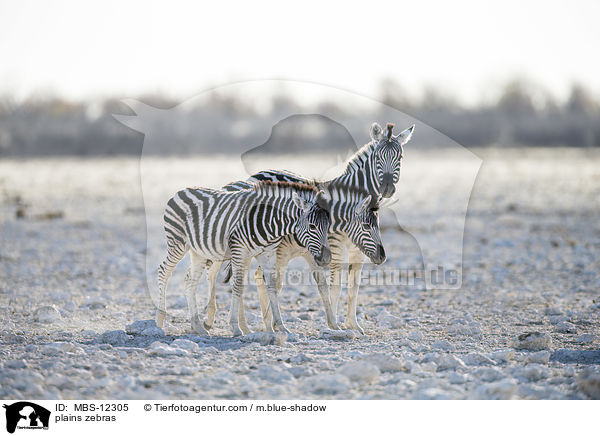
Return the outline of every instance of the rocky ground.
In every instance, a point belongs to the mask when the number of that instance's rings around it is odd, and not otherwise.
[[[226,321],[229,298],[225,285],[218,287],[218,319],[210,337],[190,335],[181,284],[183,272],[176,270],[169,293],[170,325],[165,333],[153,325],[154,307],[146,286],[145,265],[147,246],[145,215],[140,186],[139,162],[135,159],[22,161],[0,161],[1,240],[0,253],[0,397],[6,399],[28,398],[67,399],[87,398],[126,399],[163,398],[197,399],[298,398],[363,399],[600,399],[600,220],[600,153],[582,150],[553,149],[478,151],[484,162],[473,192],[466,224],[463,286],[461,290],[424,290],[422,285],[392,286],[363,284],[359,296],[359,319],[367,335],[327,331],[318,294],[313,287],[287,286],[280,300],[287,325],[295,334],[290,338],[262,333],[256,292],[251,286],[246,294],[249,323],[255,332],[243,339],[232,338]],[[420,252],[412,235],[400,231],[390,211],[382,213],[383,234],[388,254],[387,268],[419,268]],[[426,165],[427,160],[415,155],[403,165]],[[444,225],[429,229],[444,244]],[[169,168],[189,165],[189,161],[170,161]],[[426,202],[435,209],[438,200],[432,192]],[[291,265],[302,269],[302,261]]]

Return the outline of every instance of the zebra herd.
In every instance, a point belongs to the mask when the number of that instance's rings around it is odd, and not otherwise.
[[[287,265],[292,258],[302,256],[309,264],[323,303],[329,328],[338,330],[337,310],[341,288],[342,265],[348,256],[348,309],[345,326],[365,334],[356,317],[357,294],[364,256],[377,265],[387,260],[379,229],[378,208],[395,193],[395,185],[399,180],[403,148],[412,136],[414,125],[393,136],[393,124],[389,123],[385,129],[375,122],[370,129],[371,141],[358,150],[349,160],[345,170],[340,176],[328,181],[311,180],[286,171],[264,170],[243,181],[232,182],[221,189],[187,188],[179,191],[168,201],[164,216],[164,226],[167,242],[167,256],[158,269],[159,298],[156,319],[157,326],[163,328],[166,315],[166,291],[168,281],[175,267],[189,251],[191,262],[185,278],[186,294],[193,332],[206,335],[213,324],[216,312],[215,281],[219,270],[226,261],[227,277],[232,283],[232,297],[230,309],[230,324],[235,337],[249,333],[243,303],[244,280],[252,259],[256,257],[259,267],[255,274],[264,324],[267,331],[277,330],[289,333],[282,320],[278,299]],[[199,281],[206,270],[210,291],[206,319],[201,322],[195,295]],[[329,286],[323,269],[328,265],[330,273]]]

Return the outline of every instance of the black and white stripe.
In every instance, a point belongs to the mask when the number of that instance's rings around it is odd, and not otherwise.
[[[374,200],[370,194],[360,189],[350,188],[332,183],[325,183],[320,186],[326,195],[327,208],[330,213],[331,222],[329,238],[330,247],[334,244],[336,253],[335,257],[344,256],[343,244],[349,241],[373,262],[379,264],[385,261],[385,251],[382,245],[377,211],[378,202]],[[322,270],[313,260],[307,250],[300,245],[293,236],[285,236],[278,247],[275,262],[277,290],[280,291],[282,280],[288,262],[293,258],[303,256],[311,267],[314,276],[323,302],[328,322],[332,326],[336,325],[335,317],[330,304],[329,290],[326,285],[326,280]],[[207,318],[204,324],[204,328],[211,329],[216,311],[215,288],[214,284],[217,271],[220,265],[211,266],[208,276],[210,293],[207,309]],[[266,289],[262,286],[263,276],[261,268],[259,268],[256,275],[265,325],[268,330],[272,331],[272,313],[266,304]],[[247,189],[253,182],[239,181],[225,186],[223,190]],[[227,277],[231,275],[231,265],[227,263]],[[335,235],[345,235],[340,241]]]
[[[371,142],[367,143],[350,158],[342,175],[325,183],[332,183],[338,186],[365,190],[375,198],[390,198],[395,192],[395,185],[399,180],[403,155],[404,151],[403,146],[411,139],[414,129],[414,125],[406,129],[396,136],[392,135],[394,124],[388,123],[384,131],[378,123],[373,123],[370,129]],[[248,179],[249,182],[262,181],[311,182],[306,178],[288,171],[269,170],[257,173]],[[235,182],[232,186],[236,186]]]
[[[279,182],[259,182],[239,191],[227,191],[202,188],[189,188],[179,191],[168,201],[164,216],[164,225],[167,241],[167,256],[158,268],[159,306],[156,319],[157,325],[163,326],[166,313],[166,289],[171,272],[189,250],[191,255],[191,265],[186,278],[186,292],[194,331],[204,331],[199,321],[195,300],[195,289],[204,270],[214,264],[219,266],[225,260],[231,260],[233,275],[233,294],[230,321],[236,335],[247,330],[239,302],[243,293],[243,278],[252,257],[257,257],[261,265],[268,269],[273,267],[269,263],[283,237],[292,236],[297,243],[305,247],[312,255],[316,264],[325,265],[330,259],[327,237],[330,220],[328,211],[320,206],[320,194],[314,184]],[[276,323],[282,325],[275,294],[272,304]]]
[[[328,186],[341,186],[351,189],[365,190],[371,194],[373,198],[389,198],[395,193],[395,185],[399,179],[404,145],[411,139],[414,129],[414,125],[406,129],[396,136],[393,135],[393,124],[387,124],[385,131],[375,122],[370,129],[371,142],[365,145],[350,158],[344,173],[335,179],[317,184],[322,190]],[[364,257],[363,253],[370,257],[374,263],[379,263],[351,238],[351,234],[336,226],[330,230],[329,241],[332,252],[332,260],[330,266],[330,287],[327,291],[319,289],[322,297],[329,296],[333,313],[332,319],[327,318],[330,328],[337,328],[337,310],[341,288],[341,279],[342,267],[347,253],[348,259],[348,310],[346,320],[347,326],[364,333],[356,318],[356,311],[358,290]],[[268,170],[255,174],[249,180],[250,182],[272,180],[295,182],[309,182],[306,178],[287,171]],[[286,264],[293,257],[297,256],[298,251],[293,245],[293,241],[286,240],[280,245],[281,259],[277,263]],[[317,282],[320,287],[324,281],[321,277]]]
[[[388,124],[385,131],[375,122],[371,127],[370,133],[372,141],[361,148],[350,159],[343,174],[335,179],[325,182],[316,183],[319,188],[329,191],[329,197],[343,201],[333,202],[338,206],[332,206],[332,225],[330,229],[329,242],[332,252],[332,261],[330,267],[331,294],[327,286],[322,272],[318,269],[312,269],[324,304],[328,323],[331,328],[337,328],[337,309],[341,287],[341,272],[346,253],[348,254],[348,274],[349,298],[347,323],[352,328],[364,333],[356,319],[356,309],[358,288],[364,255],[368,256],[374,263],[379,264],[385,260],[385,252],[381,243],[376,208],[369,208],[359,217],[350,213],[353,204],[349,197],[345,203],[342,198],[350,192],[368,192],[372,198],[391,197],[395,191],[395,185],[399,180],[403,147],[410,139],[414,130],[414,125],[394,137],[392,124]],[[228,190],[244,189],[250,183],[260,181],[279,181],[311,183],[310,180],[288,171],[269,170],[255,174],[246,181],[234,182],[222,188]],[[281,290],[282,277],[287,264],[292,258],[305,255],[305,250],[298,246],[292,238],[284,238],[277,251],[277,291]],[[209,277],[210,296],[205,327],[211,328],[216,310],[214,287],[216,272],[213,267],[213,272]],[[271,329],[270,315],[261,298],[263,317],[267,329]],[[260,286],[260,271],[257,271],[256,277],[260,295],[264,293],[264,288]],[[307,258],[309,266],[314,262]],[[357,226],[359,222],[362,232]]]

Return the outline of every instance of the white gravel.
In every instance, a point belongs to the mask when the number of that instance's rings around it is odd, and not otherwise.
[[[216,398],[455,399],[571,399],[600,398],[600,351],[597,346],[600,329],[600,223],[597,219],[600,201],[600,153],[587,150],[547,149],[517,151],[504,149],[480,151],[484,162],[471,199],[465,235],[463,288],[458,291],[424,290],[422,286],[382,286],[363,283],[358,300],[358,317],[367,335],[327,329],[318,292],[312,286],[287,286],[280,297],[284,318],[294,337],[263,332],[256,290],[250,285],[246,297],[249,324],[254,333],[240,339],[231,337],[227,321],[229,297],[225,284],[217,284],[217,319],[209,338],[190,334],[183,291],[184,266],[176,270],[168,292],[169,328],[164,332],[153,324],[154,309],[146,287],[145,264],[147,250],[162,251],[162,246],[146,246],[146,227],[136,159],[25,161],[0,161],[0,397],[4,399],[151,398],[211,399]],[[445,250],[444,221],[400,232],[392,212],[383,211],[381,219],[388,260],[381,268],[418,268],[422,259],[415,239],[424,235],[439,240],[439,250]],[[452,200],[452,186],[439,178],[441,195],[421,189],[418,181],[405,177],[400,181],[413,187],[423,206],[409,213],[422,215],[424,224],[443,213],[440,205]],[[164,176],[176,178],[178,169],[192,176],[208,165],[205,158],[170,161]],[[40,216],[47,211],[62,210],[64,219],[16,219],[17,206],[25,204],[30,216]],[[431,155],[408,151],[404,165],[431,165]],[[209,162],[227,178],[227,158]],[[441,160],[434,164],[441,171],[451,172],[455,167]],[[204,281],[199,296],[201,307],[207,302]],[[344,292],[339,312],[343,321],[346,312]],[[364,273],[378,269],[365,264]],[[292,266],[303,267],[303,261],[293,261]]]

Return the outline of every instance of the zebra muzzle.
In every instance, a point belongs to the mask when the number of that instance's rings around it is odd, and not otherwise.
[[[384,198],[388,198],[392,197],[395,192],[395,187],[394,183],[393,176],[392,174],[384,174],[381,183],[380,187],[380,191],[382,195]]]
[[[379,245],[377,249],[377,252],[375,256],[373,256],[372,261],[374,264],[379,265],[386,261],[386,254],[383,245]]]
[[[314,259],[318,266],[325,266],[329,264],[331,260],[331,252],[329,248],[325,247],[323,247],[319,256],[315,256]]]

